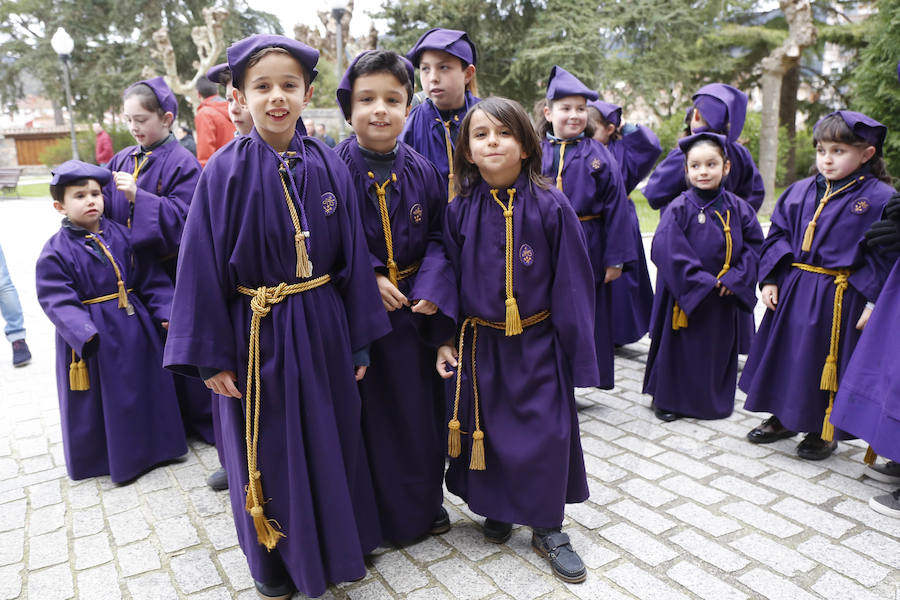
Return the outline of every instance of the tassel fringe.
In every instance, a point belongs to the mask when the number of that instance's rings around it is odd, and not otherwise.
[[[868,447],[863,460],[866,465],[873,465],[875,462],[878,456],[871,446]]]
[[[480,430],[475,430],[472,435],[473,439],[471,457],[469,468],[471,470],[481,471],[485,470],[484,432]]]
[[[309,232],[298,232],[295,236],[295,242],[297,258],[297,263],[296,276],[299,278],[307,278],[312,276],[313,266],[309,259],[305,241],[309,236]]]
[[[264,503],[263,499],[259,470],[252,475],[252,480],[248,485],[246,490],[247,492],[246,509],[252,518],[259,543],[265,546],[268,552],[274,549],[280,538],[286,537],[280,530],[280,526],[276,520],[266,518],[262,505]]]
[[[805,252],[810,252],[813,239],[816,227],[816,221],[814,220],[809,223],[805,232],[801,247],[801,250]]]
[[[688,327],[688,319],[687,315],[680,307],[676,302],[674,305],[673,310],[672,329],[676,331]]]
[[[388,260],[387,266],[388,268],[388,275],[389,279],[394,286],[397,286],[399,279],[399,273],[397,263],[393,260]]]
[[[513,297],[506,299],[505,336],[511,336],[521,334],[523,330],[516,299]]]
[[[820,389],[825,391],[836,392],[838,388],[836,360],[834,356],[828,356],[824,365],[820,382]]]
[[[73,391],[85,391],[90,389],[89,374],[85,363],[83,359],[75,361],[73,355],[73,359],[70,364],[69,373],[69,377],[70,389]]]
[[[118,308],[126,308],[128,305],[128,301],[127,294],[124,282],[120,278],[117,283],[118,289]]]
[[[454,418],[448,424],[449,431],[448,438],[448,456],[455,458],[459,456],[461,452],[461,444],[460,423],[458,419]]]
[[[823,422],[822,431],[820,436],[823,441],[831,442],[834,438],[834,427],[830,421],[830,417],[833,404],[833,396],[826,411]]]

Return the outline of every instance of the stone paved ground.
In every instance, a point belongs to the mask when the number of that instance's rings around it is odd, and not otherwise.
[[[568,507],[566,528],[590,570],[586,584],[562,585],[529,547],[529,531],[518,527],[508,545],[496,546],[483,542],[476,517],[449,494],[446,503],[454,523],[450,533],[403,548],[379,548],[364,580],[330,589],[324,597],[357,600],[389,598],[432,599],[556,599],[560,598],[670,600],[809,599],[900,600],[900,520],[881,516],[867,508],[868,497],[892,489],[862,476],[862,443],[842,444],[837,455],[821,463],[802,462],[793,455],[795,440],[754,447],[742,437],[760,418],[739,408],[728,420],[711,422],[681,421],[665,425],[655,420],[640,390],[647,345],[640,343],[623,349],[617,360],[617,388],[611,391],[581,390],[580,422],[592,497],[587,503]],[[255,598],[251,581],[234,533],[226,494],[207,490],[203,478],[217,466],[215,449],[194,442],[186,461],[154,470],[130,485],[117,487],[107,477],[72,483],[65,475],[52,361],[53,334],[35,299],[32,267],[42,244],[59,224],[48,200],[5,200],[0,200],[0,239],[24,304],[34,362],[25,369],[11,369],[9,346],[0,343],[0,599],[200,599]]]

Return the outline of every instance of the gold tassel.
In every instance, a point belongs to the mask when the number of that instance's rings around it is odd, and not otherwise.
[[[676,331],[688,327],[688,319],[687,315],[680,307],[676,302],[673,308],[673,312],[672,329]]]
[[[89,374],[85,363],[83,359],[75,361],[75,355],[73,350],[73,356],[71,364],[70,362],[69,375],[70,390],[75,391],[85,391],[90,389]]]
[[[834,393],[832,392],[829,399],[829,404],[826,410],[822,426],[821,439],[828,442],[832,441],[834,437],[834,426],[830,421],[830,417],[832,412],[834,397]]]
[[[117,283],[118,287],[118,308],[127,308],[128,304],[127,294],[124,282],[120,278]]]
[[[472,439],[473,437],[471,457],[469,469],[481,471],[485,469],[484,432],[480,430],[473,431]]]
[[[247,512],[251,515],[257,535],[258,542],[265,546],[268,551],[272,550],[277,544],[279,539],[286,536],[277,529],[281,526],[273,519],[266,519],[262,505],[263,499],[260,477],[260,472],[256,471],[252,476],[252,480],[248,485],[246,490],[247,494],[246,507]]]
[[[448,456],[455,458],[459,456],[461,452],[461,444],[460,423],[458,419],[454,418],[448,424],[449,431],[448,438]]]
[[[523,330],[521,323],[520,315],[515,297],[506,298],[505,336],[520,335]]]
[[[820,382],[820,389],[825,391],[836,392],[838,388],[836,361],[835,356],[828,356],[824,365]]]
[[[295,242],[297,258],[297,263],[296,276],[299,278],[307,278],[312,276],[312,264],[308,256],[305,239],[309,237],[308,231],[304,231],[295,233]]]
[[[871,446],[868,447],[863,460],[864,464],[869,465],[873,465],[875,462],[878,456]]]
[[[816,227],[816,221],[812,220],[808,225],[804,235],[803,241],[801,246],[801,250],[805,252],[810,252],[813,239]]]
[[[389,279],[394,286],[398,286],[399,277],[399,273],[397,263],[392,259],[387,261],[388,274]]]

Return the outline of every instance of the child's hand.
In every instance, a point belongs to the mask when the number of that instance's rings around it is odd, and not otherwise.
[[[162,328],[167,331],[169,326],[169,322],[167,321],[162,321],[161,324]]]
[[[715,286],[719,291],[719,296],[722,297],[727,296],[734,295],[734,293],[724,285],[723,285],[721,281],[717,281],[716,286]]]
[[[376,273],[376,279],[384,306],[387,311],[393,311],[405,306],[409,306],[409,301],[390,280],[389,278],[379,273]]]
[[[412,312],[421,314],[426,315],[433,315],[437,313],[438,308],[435,304],[428,300],[423,299],[419,299],[414,302],[412,306]]]
[[[368,366],[355,366],[354,371],[355,379],[357,382],[363,379],[367,371]]]
[[[604,283],[609,283],[619,278],[623,274],[623,269],[613,266],[611,266],[606,268],[605,272]]]
[[[241,399],[241,394],[236,387],[236,374],[232,371],[225,370],[218,373],[212,377],[204,380],[205,385],[214,392],[221,395]]]
[[[441,378],[446,379],[452,377],[454,373],[453,369],[458,366],[458,358],[456,349],[452,346],[448,345],[442,345],[437,352],[437,356],[436,369]]]
[[[873,311],[873,309],[866,307],[862,313],[856,325],[856,329],[863,330],[867,323]]]
[[[113,174],[113,178],[117,189],[123,192],[130,203],[134,203],[136,195],[137,188],[135,179],[131,173],[120,171],[115,171]]]
[[[779,290],[777,284],[767,284],[762,287],[761,294],[764,305],[770,310],[775,311],[778,303]]]

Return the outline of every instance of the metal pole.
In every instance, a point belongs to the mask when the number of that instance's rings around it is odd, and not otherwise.
[[[70,129],[72,152],[72,156],[73,160],[79,160],[74,119],[74,114],[72,110],[72,98],[70,84],[70,74],[68,60],[68,56],[60,56],[60,59],[63,65],[64,71],[67,110],[70,118]]]

